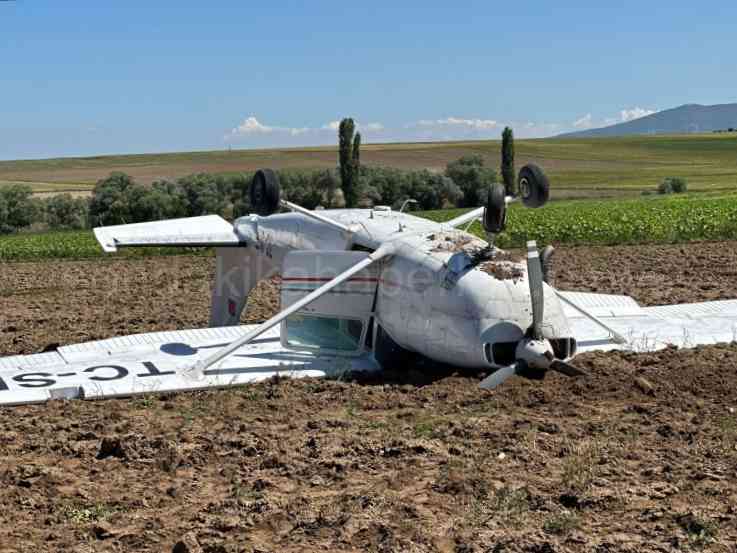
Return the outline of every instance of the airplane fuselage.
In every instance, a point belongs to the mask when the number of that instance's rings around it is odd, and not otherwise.
[[[524,336],[533,321],[525,264],[497,249],[493,258],[474,263],[474,255],[486,248],[487,244],[473,235],[426,219],[389,210],[371,209],[324,210],[318,213],[349,228],[352,232],[346,232],[299,213],[276,214],[268,217],[248,216],[235,221],[235,230],[248,243],[254,244],[262,259],[251,260],[271,270],[260,270],[262,278],[274,273],[273,268],[281,265],[287,252],[295,250],[314,250],[316,256],[327,250],[354,250],[373,251],[386,244],[392,244],[392,255],[380,261],[376,289],[374,320],[401,347],[440,362],[476,368],[505,366],[514,360],[514,347]],[[562,308],[551,288],[545,284],[545,337],[551,341],[556,357],[564,359],[573,355],[572,334]]]

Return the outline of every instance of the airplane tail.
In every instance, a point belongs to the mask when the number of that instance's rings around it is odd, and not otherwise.
[[[214,247],[216,252],[216,265],[215,280],[213,284],[210,323],[210,327],[237,325],[250,292],[261,279],[271,276],[275,269],[270,260],[262,256],[239,235],[231,223],[216,215],[196,217],[95,228],[93,233],[105,252],[116,252],[119,248],[132,247]]]

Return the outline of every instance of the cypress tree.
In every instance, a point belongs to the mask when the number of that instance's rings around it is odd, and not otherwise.
[[[515,181],[514,148],[514,141],[513,132],[510,127],[505,127],[505,128],[502,134],[502,147],[501,154],[502,158],[501,163],[501,172],[507,195],[513,195]]]
[[[356,179],[359,175],[360,163],[360,153],[361,139],[361,135],[358,131],[354,136],[352,151],[352,156],[353,172]]]
[[[344,195],[346,207],[354,207],[356,202],[356,192],[354,188],[353,153],[353,138],[355,127],[354,122],[352,118],[345,118],[340,122],[339,129],[339,156],[341,180],[341,185]]]

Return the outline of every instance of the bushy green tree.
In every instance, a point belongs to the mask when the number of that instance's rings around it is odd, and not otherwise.
[[[107,226],[134,222],[129,203],[128,190],[136,184],[129,175],[119,172],[112,172],[110,176],[97,182],[93,191],[89,212],[90,222],[93,226]]]
[[[224,176],[205,174],[195,174],[179,178],[175,181],[161,180],[149,186],[137,184],[127,174],[115,173],[97,183],[89,207],[89,219],[84,223],[92,226],[120,224],[211,214],[217,214],[230,219],[250,213],[248,193],[253,174],[248,173]],[[466,187],[458,186],[450,176],[427,171],[407,171],[385,167],[355,167],[353,193],[367,205],[385,204],[399,207],[407,198],[417,199],[420,209],[434,209],[464,205],[475,189],[480,188],[495,176],[494,172],[483,168],[483,160],[477,156],[469,156],[449,165],[451,174],[457,174]],[[343,207],[345,204],[337,173],[333,170],[303,170],[292,169],[277,171],[283,197],[308,209],[321,205],[328,208]],[[44,209],[50,227],[61,228],[79,224],[71,213],[72,209],[67,198],[62,198],[52,208],[50,202]],[[5,203],[0,203],[0,221],[7,220]]]
[[[8,208],[3,194],[0,188],[0,233],[10,232],[6,226],[7,224],[8,212]]]
[[[403,183],[405,176],[403,172],[394,168],[382,167],[364,167],[362,171],[363,186],[366,195],[370,197],[375,204],[379,204],[392,205],[402,196],[404,187]]]
[[[501,172],[503,181],[507,195],[514,195],[515,181],[514,141],[513,132],[510,127],[506,127],[502,133],[501,168]]]
[[[184,213],[180,195],[173,191],[169,191],[164,187],[157,183],[157,186],[145,186],[137,185],[129,190],[129,200],[131,213],[134,221],[140,222],[161,220],[182,217]]]
[[[677,177],[671,177],[670,180],[672,188],[674,193],[685,193],[687,190],[687,181],[685,178]]]
[[[154,198],[161,202],[160,212],[165,214],[165,218],[182,218],[187,216],[189,212],[188,199],[186,194],[184,188],[177,183],[167,180],[160,180],[154,182],[151,186],[151,192]]]
[[[308,171],[302,170],[283,170],[277,172],[283,197],[294,203],[300,205],[309,209],[313,209],[322,203],[322,199],[321,191],[318,188],[317,183],[321,176],[321,172],[312,170]]]
[[[687,190],[687,182],[685,178],[677,177],[667,177],[658,185],[658,193],[662,194],[681,193],[685,193]]]
[[[346,207],[353,207],[357,204],[358,198],[357,190],[355,184],[355,175],[353,159],[354,154],[353,149],[353,144],[355,125],[352,118],[345,118],[340,122],[339,129],[339,158],[341,178],[341,186],[345,199]]]
[[[89,227],[89,214],[90,200],[87,198],[76,198],[67,193],[53,195],[43,203],[43,210],[45,214],[45,221],[49,228],[53,230],[62,229],[83,229]]]
[[[35,222],[39,215],[39,206],[32,198],[32,190],[28,185],[15,184],[0,187],[0,233],[7,233],[16,231],[29,226]]]
[[[212,214],[223,214],[230,203],[231,194],[226,180],[211,174],[201,173],[178,178],[177,183],[186,199],[187,213],[188,217]]]
[[[322,202],[323,207],[328,208],[336,207],[337,199],[337,195],[336,193],[339,187],[339,183],[334,172],[330,170],[325,170],[317,177],[316,182],[317,187],[321,194]]]
[[[440,208],[448,208],[458,206],[463,197],[463,192],[457,184],[450,178],[444,175],[434,175],[433,182],[436,188],[438,189],[441,200]]]
[[[487,191],[489,186],[497,181],[497,173],[492,169],[484,167],[483,157],[476,155],[467,155],[447,164],[445,174],[463,191],[463,198],[460,202],[460,207],[476,207],[481,205],[485,200]]]
[[[229,181],[230,189],[230,202],[232,206],[232,215],[234,219],[245,215],[250,212],[249,188],[253,177],[253,173],[239,173],[241,174],[230,175],[225,178]]]

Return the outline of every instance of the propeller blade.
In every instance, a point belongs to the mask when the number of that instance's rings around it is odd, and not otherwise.
[[[561,361],[557,360],[552,362],[549,368],[551,370],[553,370],[567,376],[572,377],[589,376],[586,372],[582,371],[574,366],[568,363]]]
[[[542,328],[544,309],[543,274],[538,251],[535,241],[527,241],[527,262],[528,280],[532,306],[533,324],[532,324],[534,339],[539,340],[543,339]]]
[[[479,383],[479,387],[489,390],[494,389],[516,373],[517,367],[516,363],[501,368],[495,371],[495,372],[488,376]]]

